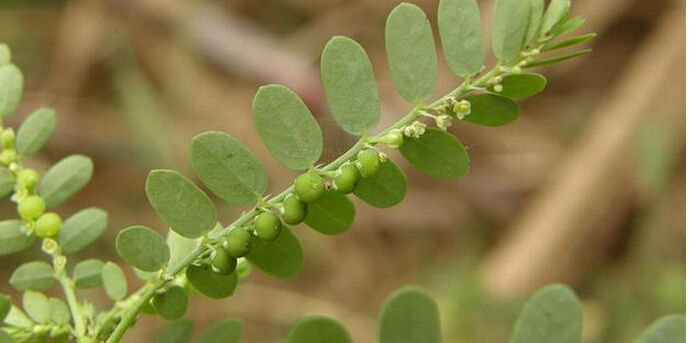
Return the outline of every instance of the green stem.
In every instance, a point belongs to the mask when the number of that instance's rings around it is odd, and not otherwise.
[[[64,269],[59,269],[56,276],[62,288],[74,322],[74,327],[75,335],[78,341],[82,341],[85,337],[86,331],[86,326],[75,294],[72,280],[65,273]]]

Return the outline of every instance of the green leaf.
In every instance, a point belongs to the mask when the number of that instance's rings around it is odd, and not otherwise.
[[[51,316],[51,322],[60,325],[64,325],[70,322],[71,316],[69,309],[65,302],[58,298],[50,298],[49,300]]]
[[[543,48],[542,51],[545,52],[556,50],[579,44],[585,43],[596,37],[597,33],[590,33],[584,35],[576,36],[561,42],[552,45],[548,45]]]
[[[12,306],[11,300],[9,296],[4,295],[0,295],[0,323],[4,322],[5,319],[9,313]]]
[[[544,36],[549,33],[555,27],[560,23],[565,20],[569,14],[570,7],[571,5],[570,0],[552,0],[549,5],[543,17],[540,30],[540,35]]]
[[[577,16],[567,20],[561,24],[556,26],[552,31],[552,35],[557,37],[558,36],[565,35],[578,29],[585,23],[586,19],[582,16]]]
[[[88,259],[78,263],[73,270],[73,279],[77,288],[87,289],[102,285],[103,281],[101,275],[104,264],[102,261],[95,259]]]
[[[50,289],[54,283],[53,267],[46,262],[33,261],[35,262],[28,262],[23,264],[14,271],[9,281],[10,284],[16,289],[21,292],[29,290],[38,291],[44,291]]]
[[[523,66],[524,69],[543,66],[552,64],[572,59],[576,58],[589,53],[593,51],[593,50],[589,48],[580,51],[551,58],[544,59],[531,62]]]
[[[7,44],[1,43],[0,44],[0,66],[2,66],[11,63],[11,51]]]
[[[144,226],[132,226],[120,231],[116,239],[116,248],[119,255],[129,264],[143,271],[152,272],[159,270],[168,262],[170,255],[169,249],[164,240],[158,233]]]
[[[5,319],[4,323],[8,325],[26,329],[31,328],[35,325],[33,322],[22,310],[15,306],[12,306],[6,318]]]
[[[483,27],[482,29],[480,10],[476,0],[441,0],[439,4],[438,13],[438,22],[440,37],[446,61],[451,70],[457,75],[461,77],[471,76],[477,74],[483,66],[484,58]]]
[[[186,257],[196,246],[197,240],[184,237],[170,230],[168,233],[166,241],[168,246],[170,250],[170,258],[168,264],[172,266],[176,265],[179,261]]]
[[[644,331],[641,335],[635,342],[638,343],[682,343],[686,342],[686,320],[685,316],[673,315],[664,317],[658,320]]]
[[[269,243],[265,243],[256,237],[252,237],[252,249],[245,258],[264,272],[270,275],[281,278],[289,278],[298,274],[303,266],[304,258],[302,248],[297,238],[288,226],[282,225],[280,236],[274,241]]]
[[[379,321],[379,343],[441,343],[441,336],[440,321],[438,308],[433,300],[425,291],[412,287],[406,287],[397,291],[389,297],[384,306]]]
[[[405,197],[407,186],[407,177],[394,162],[388,160],[381,164],[380,170],[374,176],[367,178],[361,178],[358,182],[354,191],[355,195],[370,205],[379,208],[389,208],[401,202]]]
[[[192,142],[191,153],[191,163],[194,170],[205,186],[222,199],[233,204],[243,206],[254,203],[261,198],[267,187],[268,181],[265,169],[255,156],[238,140],[222,132],[207,132],[196,136]]]
[[[120,266],[112,262],[106,262],[103,267],[101,272],[101,276],[106,294],[112,299],[116,301],[123,299],[126,296],[128,288],[126,276]]]
[[[61,204],[82,188],[90,181],[93,171],[93,163],[91,159],[82,155],[73,155],[63,159],[50,168],[38,185],[38,195],[44,198],[47,207],[54,207]]]
[[[340,36],[335,36],[325,45],[321,59],[321,78],[329,107],[338,125],[348,132],[354,135],[362,135],[367,133],[378,124],[381,114],[381,107],[376,83],[374,78],[372,66],[363,48],[356,42],[348,37]]]
[[[432,128],[433,129],[426,129],[425,133],[416,139],[409,138],[405,137],[404,143],[399,150],[408,162],[414,167],[435,177],[445,179],[458,177],[466,174],[469,170],[469,158],[463,145],[452,135],[444,131]]]
[[[35,239],[34,235],[28,236],[22,229],[23,222],[19,220],[5,220],[0,222],[0,256],[12,254],[23,250],[32,245]]]
[[[4,330],[0,329],[0,343],[12,343],[14,342],[11,335]]]
[[[196,238],[213,229],[217,221],[217,216],[215,206],[207,195],[193,183],[176,171],[168,170],[153,170],[148,176],[145,187],[148,199],[160,217],[172,230],[185,237]]]
[[[562,285],[551,285],[543,288],[535,293],[524,306],[517,321],[509,343],[529,343],[538,342],[561,343],[581,343],[581,310],[578,298],[570,289]]]
[[[56,124],[57,119],[54,110],[47,108],[39,108],[28,117],[19,128],[16,138],[16,148],[19,153],[25,156],[30,156],[36,154],[44,145],[53,134]]]
[[[30,318],[34,321],[38,323],[48,323],[51,319],[51,308],[50,303],[47,297],[39,292],[31,291],[27,291],[23,293],[22,305],[24,309]]]
[[[351,343],[352,340],[347,330],[336,320],[328,317],[317,315],[302,318],[293,326],[289,333],[287,340],[288,343]]]
[[[179,286],[172,286],[162,293],[155,296],[152,301],[152,304],[158,315],[167,320],[176,320],[182,318],[186,311],[188,304],[188,296],[186,290]]]
[[[543,15],[544,4],[544,0],[529,0],[530,10],[529,21],[526,35],[525,37],[524,44],[527,45],[534,41],[538,34]]]
[[[17,108],[22,95],[24,83],[24,78],[20,70],[14,64],[6,64],[1,66],[0,67],[0,117],[7,117],[13,114]]]
[[[415,5],[408,3],[401,3],[391,11],[387,19],[385,31],[385,37],[387,56],[394,85],[400,95],[411,103],[418,104],[425,100],[433,93],[437,80],[437,59],[432,30],[424,11]]]
[[[323,135],[318,124],[309,110],[300,97],[288,88],[282,85],[269,85],[260,87],[253,100],[253,118],[260,137],[273,157],[288,168],[295,170],[302,170],[307,169],[316,163],[321,155],[323,147]]]
[[[308,204],[308,208],[307,215],[304,222],[310,227],[323,234],[330,235],[334,235],[342,233],[348,230],[351,226],[355,217],[356,211],[353,203],[348,197],[334,190],[330,190],[326,192],[315,202]]]
[[[492,42],[493,51],[495,55],[501,63],[506,64],[512,63],[518,58],[523,46],[524,39],[527,33],[530,17],[530,5],[528,1],[522,0],[497,0],[493,11]]]
[[[57,240],[62,249],[63,253],[68,254],[72,254],[81,250],[98,239],[106,229],[108,224],[108,213],[98,208],[86,208],[72,215],[64,222],[60,231],[57,236]]]
[[[156,338],[155,343],[189,343],[193,332],[193,324],[191,320],[187,319],[182,319],[170,322],[159,331]]]
[[[226,320],[213,325],[202,334],[197,343],[239,343],[241,339],[241,323],[237,320]]]
[[[14,189],[16,181],[15,177],[9,169],[0,166],[0,197],[4,197],[10,194]]]
[[[187,268],[186,277],[196,290],[210,298],[215,299],[222,299],[232,295],[238,283],[238,278],[236,273],[234,273],[227,275],[214,272],[208,264],[202,265],[192,265]]]
[[[480,125],[495,127],[506,125],[517,119],[519,115],[519,107],[513,100],[499,95],[491,94],[478,94],[468,96],[464,99],[471,103],[471,113],[461,120]]]
[[[497,93],[502,96],[513,99],[521,99],[534,96],[542,92],[545,88],[547,81],[541,74],[512,74],[504,77],[500,85],[502,88],[500,92],[495,91],[495,87],[491,87],[490,91]],[[514,108],[516,104],[513,107],[511,103],[509,107]],[[472,104],[472,115],[474,109]],[[498,102],[497,101],[492,102],[490,103]]]

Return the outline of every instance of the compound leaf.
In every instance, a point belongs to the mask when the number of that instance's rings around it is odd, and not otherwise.
[[[7,117],[13,114],[17,108],[22,95],[24,83],[24,78],[20,70],[14,64],[5,64],[0,66],[0,117]]]
[[[493,51],[495,55],[501,63],[506,64],[513,62],[519,57],[527,31],[529,25],[530,9],[529,1],[521,0],[497,0],[493,12],[493,19],[492,34],[491,38]]]
[[[287,343],[351,343],[352,340],[347,330],[336,320],[328,317],[317,315],[301,318],[291,329],[287,339]]]
[[[25,291],[29,290],[36,291],[44,291],[52,287],[55,281],[52,266],[47,263],[38,261],[28,262],[23,264],[14,271],[9,281],[12,286],[19,291]]]
[[[282,225],[280,236],[275,241],[268,243],[261,241],[256,237],[252,237],[252,249],[245,258],[264,272],[270,275],[281,278],[289,278],[298,274],[303,266],[304,258],[302,248],[298,239],[287,225]]]
[[[157,337],[155,341],[157,343],[189,343],[193,332],[193,324],[191,320],[187,319],[181,319],[174,321],[170,322],[159,331]]]
[[[646,329],[635,342],[638,343],[681,343],[686,342],[686,320],[685,316],[673,315],[664,317],[658,320]]]
[[[203,333],[197,343],[239,343],[241,339],[241,322],[237,320],[227,320],[215,324]]]
[[[162,268],[168,262],[170,255],[169,249],[164,240],[158,233],[144,226],[133,226],[124,229],[118,233],[116,240],[116,249],[118,253],[126,262],[134,267],[146,272],[153,272]]]
[[[172,286],[160,294],[158,294],[153,298],[151,303],[159,316],[168,320],[176,320],[182,318],[187,310],[188,302],[188,296],[186,290],[179,286]]]
[[[361,178],[358,182],[354,190],[354,194],[365,202],[372,206],[379,208],[389,208],[401,202],[405,197],[407,186],[407,177],[393,161],[387,160],[381,164],[380,170],[373,176],[366,178]]]
[[[100,237],[107,227],[108,223],[108,213],[98,208],[88,208],[80,211],[69,217],[64,223],[57,237],[58,242],[62,249],[63,253],[68,254],[76,253],[95,241]]]
[[[192,265],[187,268],[186,273],[186,277],[196,290],[210,298],[215,299],[222,299],[232,295],[238,283],[238,277],[236,273],[234,273],[227,275],[215,272],[212,269],[209,265],[206,264],[202,265]]]
[[[396,292],[388,298],[383,308],[379,321],[379,343],[441,343],[441,334],[439,312],[437,306],[433,300],[425,291],[412,287],[406,287]]]
[[[469,171],[469,158],[463,145],[452,135],[444,131],[434,128],[426,129],[425,133],[418,138],[405,138],[403,145],[399,149],[401,153],[410,164],[416,168],[438,178],[452,178],[464,175]]]
[[[27,235],[22,228],[23,224],[21,220],[7,220],[3,221],[0,221],[0,256],[7,255],[21,251],[32,245],[35,239],[35,235]]]
[[[440,37],[446,61],[451,70],[458,76],[463,77],[474,75],[481,71],[484,61],[484,54],[483,31],[481,23],[480,10],[476,0],[441,0],[439,4],[438,13],[438,22]]]
[[[63,159],[50,168],[38,185],[38,193],[45,201],[46,207],[54,207],[61,204],[74,194],[81,189],[90,181],[93,171],[93,163],[91,159],[82,155],[73,155]]]
[[[324,193],[316,202],[308,204],[308,208],[307,215],[304,222],[313,229],[323,234],[330,235],[334,235],[342,233],[349,229],[354,220],[356,211],[353,203],[348,197],[334,190],[330,190]]]
[[[84,289],[96,287],[102,285],[103,281],[101,276],[104,264],[102,261],[95,259],[88,259],[78,263],[73,270],[73,278],[76,287]]]
[[[30,156],[36,154],[44,145],[53,134],[56,124],[57,119],[54,110],[47,108],[39,108],[30,115],[22,124],[17,132],[16,141],[16,148],[19,153],[25,156]]]
[[[509,343],[527,343],[538,342],[561,343],[581,343],[581,327],[582,323],[581,310],[578,298],[568,287],[561,285],[551,285],[543,288],[535,293],[524,306],[517,321]]]
[[[544,90],[547,82],[545,78],[539,74],[512,74],[504,77],[499,86],[503,88],[499,92],[495,90],[495,86],[491,87],[490,90],[502,96],[513,99],[521,99],[535,96]],[[473,103],[472,105],[472,113],[473,111]]]
[[[512,100],[503,96],[492,94],[477,94],[468,96],[464,99],[471,103],[471,113],[462,119],[464,121],[485,126],[496,127],[505,125],[517,119],[519,115],[519,106]]]
[[[22,305],[28,316],[33,320],[38,323],[46,323],[50,322],[51,318],[51,308],[50,303],[47,297],[42,293],[28,290],[28,291],[24,292],[22,300]]]
[[[103,267],[101,272],[101,276],[106,294],[112,299],[116,301],[123,299],[126,296],[128,288],[126,276],[120,266],[112,262],[106,262]]]

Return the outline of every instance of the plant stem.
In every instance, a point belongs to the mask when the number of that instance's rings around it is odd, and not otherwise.
[[[66,274],[64,268],[58,271],[56,276],[62,288],[74,322],[74,327],[75,335],[78,341],[83,341],[86,333],[86,328],[74,290],[72,281]]]

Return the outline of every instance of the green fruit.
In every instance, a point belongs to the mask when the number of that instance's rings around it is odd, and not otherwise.
[[[298,199],[296,195],[290,193],[284,200],[282,206],[282,218],[284,222],[291,225],[295,225],[303,222],[306,217],[308,209],[307,205],[302,201]]]
[[[223,248],[219,248],[215,250],[215,254],[212,261],[212,266],[215,271],[221,274],[225,274],[226,275],[230,274],[235,271],[237,263],[236,259],[230,256],[227,251]]]
[[[265,242],[271,242],[278,238],[281,230],[279,220],[277,216],[272,213],[268,212],[264,212],[256,217],[254,224],[254,228],[259,239]]]
[[[385,142],[388,146],[389,147],[393,149],[397,149],[401,147],[404,141],[404,136],[401,130],[397,129],[395,129],[386,134],[384,140]]]
[[[359,177],[359,171],[353,164],[348,164],[343,166],[339,169],[338,174],[333,180],[334,189],[343,194],[347,194],[352,193],[358,181]]]
[[[237,258],[242,257],[248,254],[251,248],[251,234],[243,227],[236,227],[230,231],[226,240],[226,250],[228,254],[232,257]]]
[[[252,269],[251,265],[246,259],[242,258],[239,258],[237,266],[236,271],[239,278],[243,278],[247,277],[250,273]]]
[[[38,174],[35,170],[31,169],[23,169],[18,173],[17,178],[18,182],[24,185],[27,189],[31,189],[37,183],[39,179],[39,175]]]
[[[380,167],[380,159],[379,154],[376,150],[370,149],[359,151],[357,158],[357,166],[362,177],[366,178],[370,177],[374,175],[379,171]]]
[[[150,300],[145,302],[141,309],[141,312],[148,315],[156,315],[156,313],[157,313]]]
[[[18,158],[18,155],[16,150],[12,149],[6,149],[8,150],[3,150],[0,154],[0,163],[6,166],[8,166],[13,163],[17,162]]]
[[[321,177],[314,172],[308,172],[301,175],[295,180],[294,187],[296,194],[300,200],[306,203],[311,203],[316,201],[324,194],[325,190],[325,186]]]
[[[59,215],[53,212],[49,212],[44,214],[39,217],[35,224],[35,231],[37,236],[41,238],[52,237],[58,234],[60,230],[62,225],[62,221]]]
[[[45,208],[45,202],[40,196],[32,195],[21,200],[17,206],[17,210],[22,219],[28,220],[32,220],[40,216],[44,212]]]
[[[13,130],[11,129],[6,129],[1,132],[0,133],[0,147],[1,145],[3,149],[8,149],[12,148],[14,144],[15,134]]]

